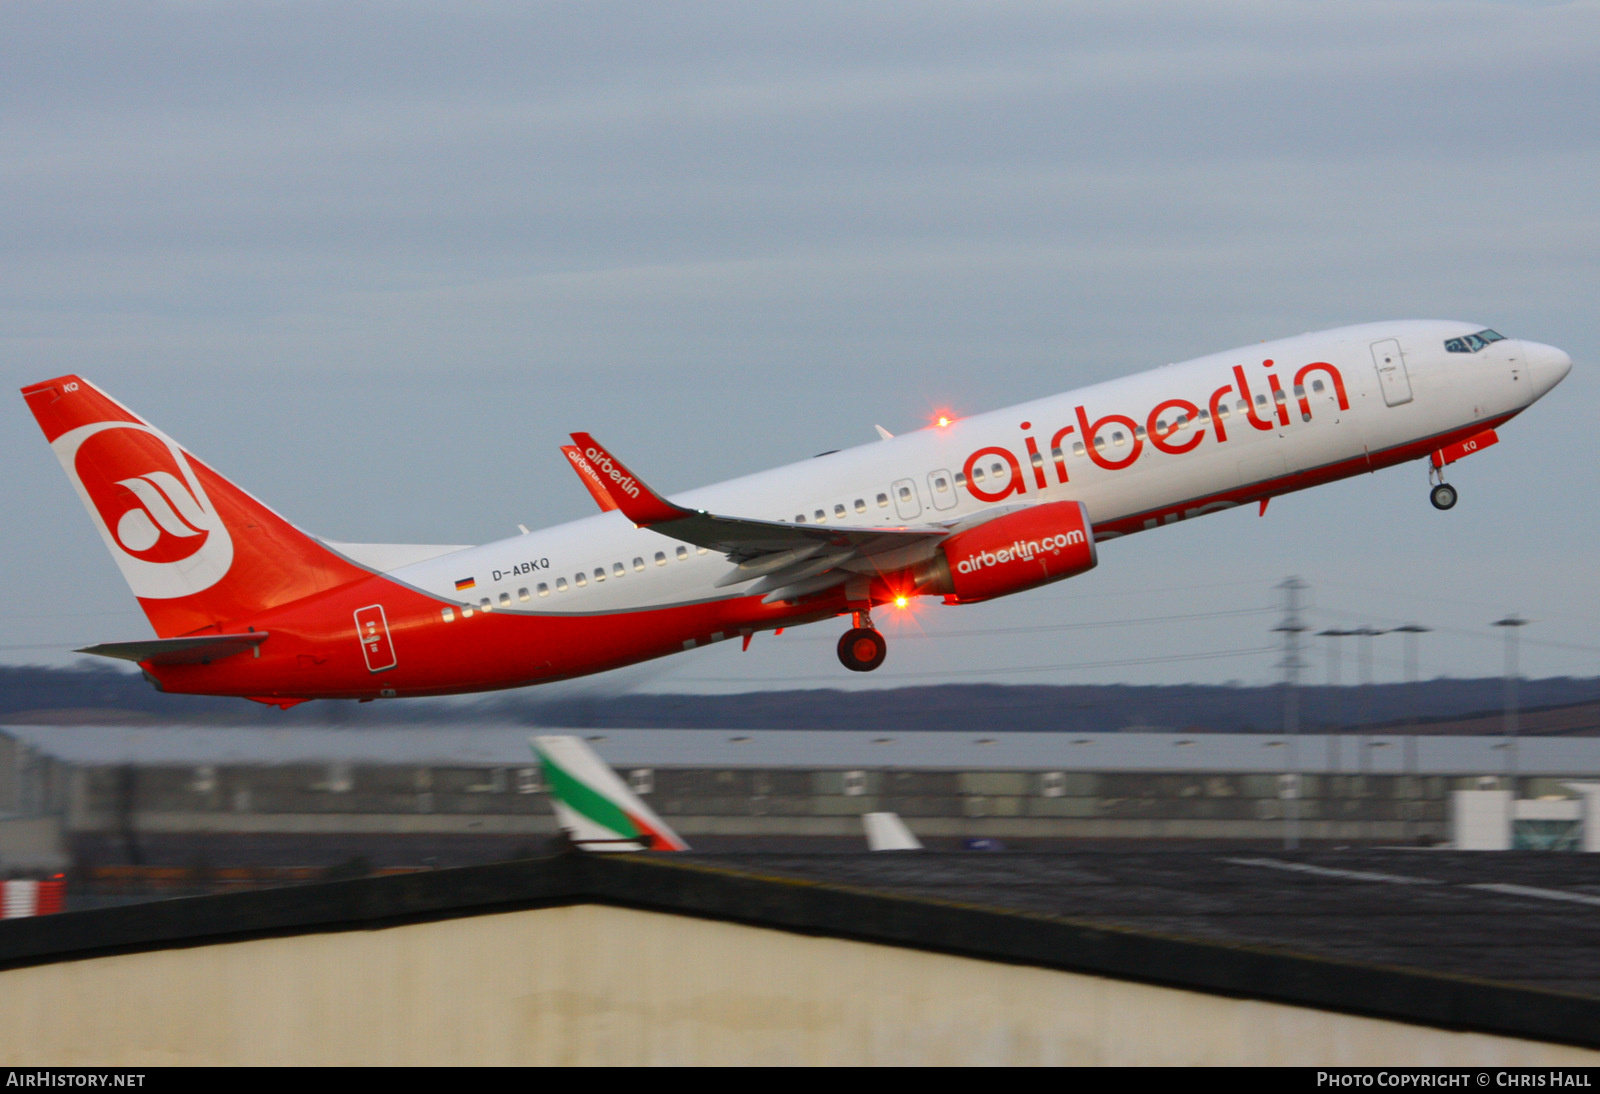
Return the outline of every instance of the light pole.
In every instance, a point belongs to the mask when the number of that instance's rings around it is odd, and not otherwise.
[[[1342,647],[1339,641],[1344,637],[1356,635],[1357,631],[1330,628],[1316,633],[1318,637],[1328,638],[1328,675],[1334,698],[1336,731],[1328,734],[1329,773],[1336,773],[1338,769],[1339,731],[1348,729],[1346,712],[1341,681]]]
[[[1505,704],[1504,723],[1507,775],[1511,783],[1510,789],[1515,793],[1515,781],[1518,771],[1517,749],[1518,723],[1518,701],[1517,684],[1519,667],[1517,631],[1530,622],[1513,613],[1490,624],[1505,629]]]
[[[1367,773],[1370,761],[1370,737],[1373,719],[1372,638],[1389,632],[1365,625],[1350,632],[1361,639],[1359,647],[1362,696],[1361,721],[1361,735],[1359,739],[1359,761],[1358,770],[1363,774]]]
[[[1404,739],[1404,754],[1403,765],[1406,776],[1414,776],[1417,769],[1418,667],[1418,635],[1429,632],[1430,628],[1414,623],[1410,623],[1394,628],[1394,632],[1403,634],[1405,638],[1405,666],[1407,686],[1408,718],[1409,733]],[[1403,838],[1409,839],[1411,833],[1409,811],[1403,822]]]
[[[1307,628],[1301,620],[1299,596],[1308,586],[1297,577],[1291,577],[1278,587],[1285,593],[1285,618],[1274,630],[1284,635],[1284,655],[1281,665],[1285,673],[1284,709],[1283,713],[1287,750],[1287,769],[1281,779],[1280,797],[1283,803],[1285,822],[1284,844],[1285,850],[1296,850],[1299,844],[1299,804],[1301,777],[1298,760],[1299,710],[1297,688],[1300,669],[1304,666],[1299,656],[1299,637]]]

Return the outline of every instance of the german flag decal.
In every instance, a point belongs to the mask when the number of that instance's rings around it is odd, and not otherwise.
[[[455,590],[459,592],[469,590],[475,587],[476,583],[473,577],[466,578],[455,580]]]

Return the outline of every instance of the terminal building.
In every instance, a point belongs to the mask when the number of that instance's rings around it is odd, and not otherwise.
[[[1283,841],[1290,813],[1300,840],[1323,844],[1437,844],[1450,842],[1458,792],[1494,792],[1476,803],[1472,817],[1501,817],[1501,846],[1582,849],[1586,798],[1573,784],[1600,777],[1600,738],[1307,735],[1154,733],[903,733],[576,729],[694,846],[710,850],[847,849],[860,846],[862,813],[895,811],[928,846],[954,849],[972,839],[1037,850],[1089,840]],[[328,865],[359,856],[375,866],[466,864],[541,852],[556,828],[527,740],[532,727],[303,728],[277,730],[147,726],[0,726],[0,869],[47,868],[67,862],[236,865]]]

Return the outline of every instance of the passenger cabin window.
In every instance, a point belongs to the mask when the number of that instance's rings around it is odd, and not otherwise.
[[[990,465],[990,473],[997,477],[1002,476],[1005,472],[1005,466],[1002,464],[997,462]]]
[[[795,523],[802,524],[807,523],[806,518],[803,514],[797,514],[795,518]]]
[[[905,486],[899,488],[898,492],[901,501],[909,502],[912,496],[912,492],[910,488]]]
[[[1113,445],[1120,447],[1126,443],[1126,439],[1125,434],[1121,431],[1113,431],[1112,438]]]
[[[499,594],[499,605],[502,607],[510,607],[512,603],[511,596],[508,592],[503,592]]]
[[[564,592],[568,590],[568,585],[567,580],[564,578],[558,578],[556,584],[556,592]]]
[[[983,468],[978,467],[974,467],[972,474],[972,480],[975,482],[984,482],[986,478]]]
[[[548,597],[550,590],[546,583],[539,583],[537,587],[537,592],[540,597]]]
[[[654,554],[654,561],[657,566],[663,566],[666,564],[667,560],[665,553],[659,551]]]
[[[684,546],[678,546],[675,551],[676,557],[679,561],[687,560],[688,556],[688,549]]]
[[[696,553],[700,555],[704,555],[708,553],[709,549],[705,547],[696,547]]]
[[[636,572],[643,572],[645,569],[645,563],[643,557],[635,557],[633,560],[633,567]]]
[[[579,587],[586,587],[587,583],[586,577],[581,571],[574,576],[575,584]]]
[[[531,600],[531,595],[528,589],[524,587],[518,589],[518,597],[520,601],[525,602]]]
[[[859,514],[863,514],[867,512],[867,506],[865,500],[859,498],[855,500],[854,505],[855,511]]]
[[[876,497],[876,502],[879,508],[887,507],[889,503],[888,495],[880,492]]]
[[[816,509],[813,514],[815,523],[825,523],[827,518],[825,511],[821,509]]]
[[[1073,455],[1080,457],[1086,454],[1086,448],[1083,442],[1079,441],[1074,441],[1072,447]]]
[[[593,572],[594,579],[598,583],[606,580],[606,572],[604,567],[600,566],[595,568]]]
[[[444,622],[452,622],[456,616],[452,608],[446,607],[446,608],[441,609],[441,615]]]
[[[949,488],[948,480],[942,475],[937,475],[934,480],[934,487],[937,492],[942,493],[948,492]]]
[[[1325,389],[1325,384],[1323,380],[1319,379],[1314,379],[1312,385],[1312,391],[1315,393],[1322,393]]]
[[[487,612],[491,611],[493,607],[491,600],[486,597],[481,600],[479,607],[482,611]]]
[[[613,566],[613,576],[619,578],[625,575],[626,569],[623,563],[617,561]]]
[[[842,504],[836,504],[834,507],[834,515],[836,519],[843,519],[846,515],[846,507]]]

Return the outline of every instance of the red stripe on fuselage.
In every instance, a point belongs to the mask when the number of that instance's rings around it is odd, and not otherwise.
[[[658,657],[753,630],[832,616],[844,610],[842,595],[801,605],[763,604],[757,595],[605,614],[538,614],[505,610],[466,613],[459,602],[440,599],[377,575],[250,619],[250,628],[271,633],[258,652],[202,664],[143,667],[168,692],[258,697],[357,698],[439,695],[518,687],[604,671]],[[382,603],[396,665],[381,673],[370,672],[352,621],[354,610]],[[248,629],[242,625],[225,627],[224,634]],[[446,622],[443,610],[451,609],[454,619]]]
[[[1096,538],[1110,538],[1142,531],[1217,510],[1209,507],[1232,507],[1305,489],[1429,456],[1440,448],[1497,427],[1515,416],[1519,410],[1450,431],[1383,450],[1224,491],[1186,500],[1094,525]]]

